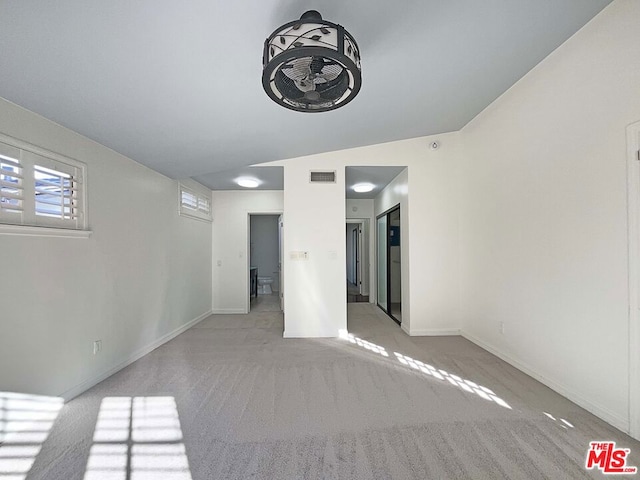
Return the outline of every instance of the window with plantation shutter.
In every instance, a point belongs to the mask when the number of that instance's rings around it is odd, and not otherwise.
[[[35,178],[35,214],[54,218],[71,219],[75,217],[74,193],[73,178],[71,175],[36,165],[34,170]]]
[[[77,230],[85,230],[87,225],[84,182],[86,167],[83,163],[0,134],[0,223],[10,225],[63,228]]]
[[[206,192],[204,188],[189,187],[181,183],[179,184],[180,204],[179,213],[181,215],[212,222],[211,201],[210,193]]]
[[[22,166],[19,161],[20,155],[20,150],[0,142],[0,221],[21,218],[21,213],[23,209],[23,183]]]
[[[198,200],[197,195],[189,191],[183,189],[181,192],[181,206],[186,209],[194,211],[198,209]]]
[[[209,199],[210,198],[202,197],[198,197],[198,210],[203,213],[207,215],[211,214],[210,213],[211,203]]]

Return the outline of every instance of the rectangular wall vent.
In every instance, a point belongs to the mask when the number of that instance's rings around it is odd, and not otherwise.
[[[336,171],[334,170],[332,171],[310,171],[310,183],[336,183]]]

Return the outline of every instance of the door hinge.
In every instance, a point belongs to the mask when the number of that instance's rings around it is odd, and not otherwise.
[[[635,153],[637,154],[636,157],[637,160],[640,161],[640,150],[639,150]]]

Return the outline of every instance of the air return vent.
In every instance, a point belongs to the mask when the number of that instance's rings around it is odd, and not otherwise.
[[[310,171],[310,183],[336,183],[336,171],[334,170],[332,171]]]

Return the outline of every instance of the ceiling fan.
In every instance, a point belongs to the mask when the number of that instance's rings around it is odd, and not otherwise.
[[[346,104],[356,96],[361,86],[361,70],[359,49],[354,39],[342,26],[323,20],[319,12],[312,10],[304,13],[300,19],[286,24],[276,30],[265,42],[263,58],[263,86],[267,95],[277,103],[289,109],[304,112],[321,112],[336,109]]]

